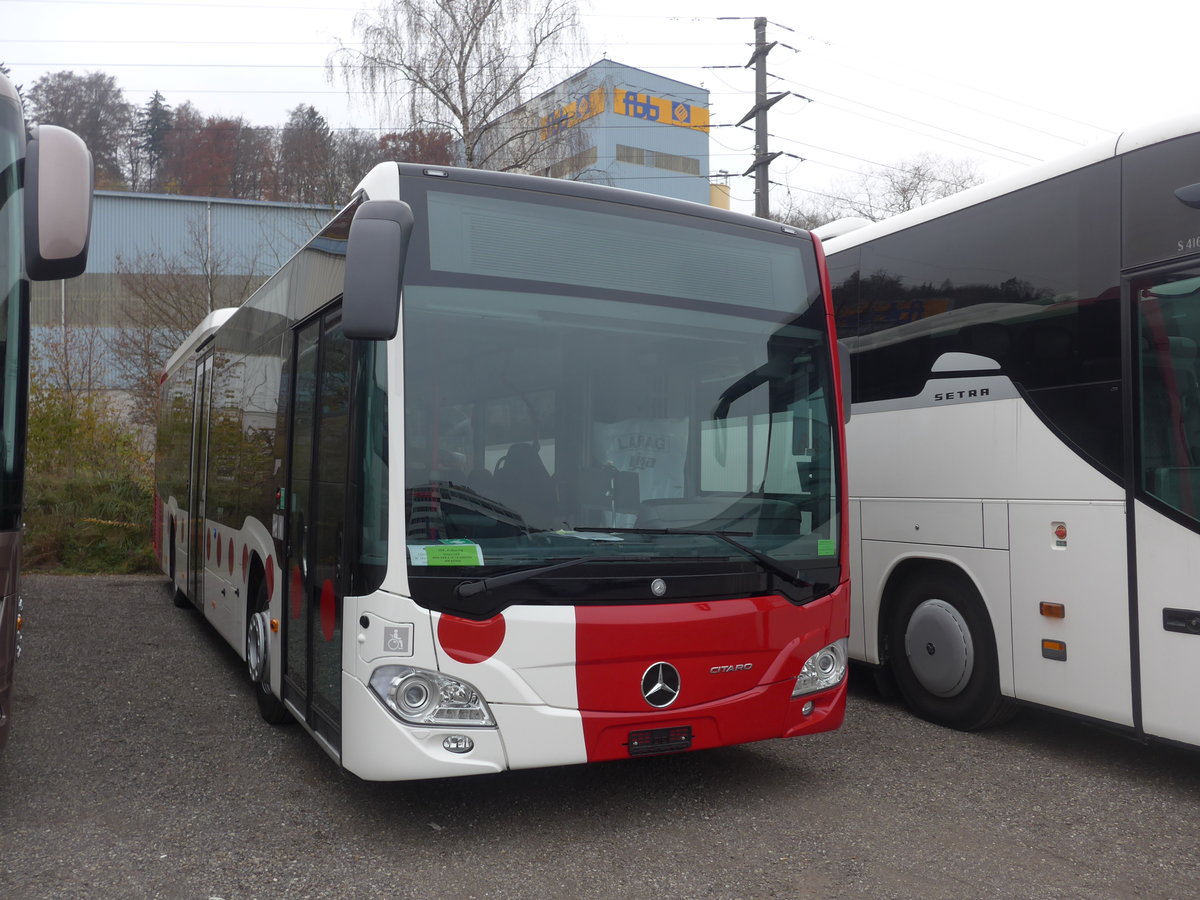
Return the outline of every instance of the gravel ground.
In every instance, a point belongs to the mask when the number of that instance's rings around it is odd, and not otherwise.
[[[456,898],[1191,898],[1200,896],[1200,868],[1194,864],[1200,837],[1200,755],[1164,746],[1148,746],[1060,717],[1029,710],[998,730],[967,736],[920,722],[861,683],[852,689],[846,726],[834,734],[661,758],[418,783],[368,784],[344,774],[299,727],[272,728],[260,720],[239,659],[195,613],[174,609],[163,578],[24,578],[28,624],[17,679],[14,732],[0,761],[0,899],[49,898]]]

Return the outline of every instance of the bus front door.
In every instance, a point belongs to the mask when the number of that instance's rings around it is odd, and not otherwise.
[[[207,555],[212,550],[211,539],[206,523],[206,511],[209,435],[211,408],[211,381],[213,358],[210,350],[197,362],[194,386],[192,447],[189,476],[189,510],[186,541],[188,565],[188,595],[193,603],[202,610],[205,606],[204,589],[204,572]]]
[[[346,485],[349,439],[350,343],[344,336],[337,310],[305,323],[295,333],[288,486],[287,559],[284,698],[319,737],[335,752],[340,750],[342,573],[340,563],[346,513]]]

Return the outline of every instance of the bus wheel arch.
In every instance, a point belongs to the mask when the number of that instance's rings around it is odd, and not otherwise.
[[[247,581],[245,627],[245,657],[248,676],[254,688],[259,710],[263,719],[274,726],[291,722],[291,716],[280,698],[272,692],[270,684],[270,599],[267,589],[265,567],[257,553],[252,553],[250,560]]]
[[[1012,714],[1011,702],[1001,694],[997,648],[991,617],[974,581],[963,569],[945,560],[913,559],[903,561],[889,577],[883,596],[879,619],[881,656],[901,696],[916,714],[930,721],[964,731],[979,730],[1002,722]]]

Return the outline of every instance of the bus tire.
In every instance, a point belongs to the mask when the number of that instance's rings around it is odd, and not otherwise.
[[[176,608],[186,609],[192,606],[191,602],[183,591],[177,587],[175,528],[172,521],[169,538],[169,557],[170,583],[173,603]]]
[[[1011,715],[1012,705],[1000,692],[998,660],[993,630],[985,606],[976,588],[965,575],[941,571],[924,573],[903,583],[898,591],[887,625],[888,662],[901,695],[916,714],[931,722],[964,731],[980,730],[999,723]]]
[[[246,659],[248,674],[254,689],[260,714],[265,721],[273,725],[288,724],[292,718],[281,699],[272,693],[270,688],[269,637],[269,600],[265,580],[259,578],[252,615],[247,617],[246,634]]]

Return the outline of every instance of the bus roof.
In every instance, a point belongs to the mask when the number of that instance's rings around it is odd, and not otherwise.
[[[850,220],[838,220],[814,230],[828,255],[940,217],[1131,151],[1200,131],[1200,114],[1189,114],[1135,128],[1061,157],[1043,162],[883,220],[855,227]]]
[[[163,372],[164,376],[173,370],[183,358],[190,354],[209,338],[224,324],[233,316],[237,309],[231,307],[214,310],[208,313],[176,351],[172,355],[164,367]]]

